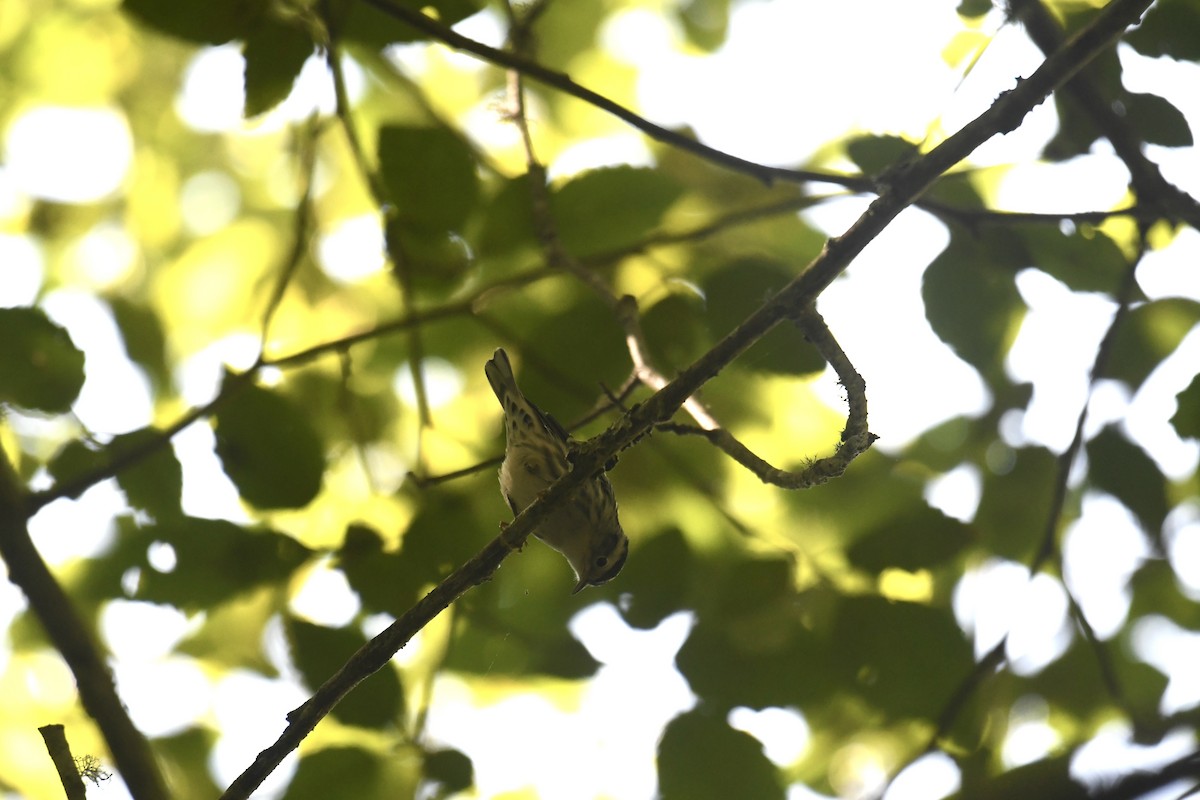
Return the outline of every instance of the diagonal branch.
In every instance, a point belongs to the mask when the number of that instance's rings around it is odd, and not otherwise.
[[[166,800],[168,794],[147,740],[134,725],[116,691],[113,677],[97,643],[69,597],[38,552],[29,534],[24,497],[19,479],[6,453],[0,450],[0,554],[7,566],[9,579],[21,589],[51,642],[67,664],[75,678],[81,702],[88,713],[96,722],[131,795],[138,800]]]
[[[659,126],[616,102],[575,82],[566,74],[548,68],[522,55],[510,51],[494,48],[462,35],[418,10],[393,0],[362,0],[383,12],[405,22],[439,41],[501,67],[514,70],[545,85],[582,100],[619,118],[654,139],[692,153],[737,172],[749,175],[769,184],[776,180],[792,182],[826,182],[866,191],[871,190],[871,180],[860,176],[846,176],[813,171],[771,167],[747,160],[709,146],[678,132]]]

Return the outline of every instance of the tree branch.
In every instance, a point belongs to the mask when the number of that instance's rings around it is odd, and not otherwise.
[[[47,750],[54,764],[68,800],[86,800],[86,790],[72,755],[65,733],[65,727],[60,724],[43,725],[38,729],[42,736]]]
[[[21,589],[51,642],[67,664],[75,679],[83,707],[97,723],[131,795],[138,800],[166,800],[168,794],[148,743],[130,719],[115,689],[113,678],[96,642],[68,596],[42,559],[29,535],[24,497],[19,479],[5,452],[0,448],[0,556],[7,563],[9,579]]]
[[[797,323],[839,376],[839,382],[847,389],[848,411],[847,423],[834,455],[813,461],[801,471],[790,471],[776,468],[752,452],[726,429],[705,429],[692,426],[664,423],[657,425],[657,429],[685,435],[700,435],[719,448],[766,483],[789,489],[807,489],[841,476],[852,461],[868,449],[877,437],[868,431],[865,383],[844,353],[816,309],[811,307],[797,319]]]
[[[1200,206],[1195,199],[1166,180],[1157,165],[1142,152],[1144,141],[1128,121],[1118,116],[1085,71],[1071,79],[1064,87],[1065,92],[1076,100],[1103,136],[1109,140],[1118,156],[1127,166],[1140,206],[1153,206],[1170,218],[1182,219],[1200,231]],[[1030,37],[1043,53],[1049,54],[1059,48],[1065,36],[1058,22],[1039,0],[1010,0],[1011,14],[1022,23]]]
[[[514,70],[543,84],[584,101],[619,118],[652,138],[693,154],[737,172],[749,175],[769,184],[776,180],[792,182],[826,182],[866,191],[872,189],[870,180],[862,177],[767,166],[723,152],[677,132],[657,125],[616,102],[573,81],[568,75],[548,68],[519,54],[491,47],[462,35],[414,8],[389,0],[362,0],[384,13],[403,21],[439,41],[501,67]]]

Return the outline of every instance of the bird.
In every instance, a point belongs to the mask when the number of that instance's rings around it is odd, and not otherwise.
[[[499,347],[485,366],[485,375],[503,410],[507,448],[498,475],[504,498],[515,516],[531,504],[556,481],[572,469],[571,454],[575,443],[563,427],[550,415],[541,411],[519,388],[506,352]],[[622,570],[628,554],[629,542],[619,522],[617,504],[611,484],[605,472],[601,471],[576,488],[574,494],[539,524],[533,535],[566,557],[575,574],[574,594],[589,586],[599,586],[611,580]]]

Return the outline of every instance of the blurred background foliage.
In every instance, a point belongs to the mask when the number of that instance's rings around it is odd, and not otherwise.
[[[373,634],[479,549],[508,517],[490,461],[503,449],[499,413],[481,365],[500,344],[512,354],[525,392],[564,422],[584,418],[627,380],[631,365],[620,322],[597,294],[545,261],[503,69],[472,64],[365,1],[5,0],[0,30],[0,129],[39,105],[119,108],[133,145],[120,188],[89,199],[6,199],[4,232],[37,244],[42,270],[31,305],[0,311],[0,442],[34,496],[70,504],[114,458],[122,504],[95,550],[57,563],[56,572],[106,648],[127,637],[104,626],[107,611],[137,603],[177,609],[186,622],[162,659],[139,673],[195,714],[152,739],[176,798],[213,797],[221,791],[211,765],[224,731],[203,695],[230,673],[288,676],[313,690]],[[1129,216],[1065,223],[990,219],[995,174],[964,170],[932,189],[949,242],[925,271],[921,294],[929,326],[985,383],[989,408],[944,422],[899,448],[883,442],[830,484],[798,494],[768,487],[703,441],[657,432],[626,452],[612,476],[633,551],[613,584],[569,598],[570,572],[555,553],[533,543],[431,625],[391,668],[361,684],[306,743],[283,797],[472,797],[473,757],[426,735],[439,677],[452,675],[483,704],[536,693],[569,710],[602,663],[567,625],[583,606],[611,603],[631,628],[648,631],[683,611],[691,622],[675,663],[697,701],[658,733],[658,788],[664,798],[779,797],[799,784],[823,795],[857,796],[869,764],[891,775],[933,747],[958,764],[964,796],[1058,796],[1075,789],[1063,760],[1112,720],[1128,721],[1142,745],[1197,725],[1195,708],[1161,714],[1166,676],[1138,656],[1131,639],[1139,621],[1163,617],[1192,632],[1200,628],[1200,605],[1176,575],[1163,537],[1196,509],[1197,478],[1171,479],[1119,424],[1094,431],[1062,503],[1053,494],[1064,467],[1056,452],[1003,433],[1032,395],[1004,366],[1027,310],[1015,277],[1036,269],[1076,292],[1118,296],[1140,244]],[[617,295],[637,297],[650,355],[666,376],[690,363],[818,254],[826,237],[798,212],[823,201],[804,184],[763,184],[662,144],[648,143],[652,166],[609,165],[550,179],[548,208],[564,247]],[[1131,607],[1118,628],[1098,638],[1073,606],[1053,658],[1029,670],[992,659],[952,604],[968,573],[999,562],[1036,567],[1062,588],[1059,537],[1089,495],[1108,494],[1129,510],[1148,547],[1127,585]],[[795,328],[779,327],[703,388],[702,400],[720,422],[772,463],[794,469],[836,445],[845,412],[822,401],[835,378]],[[106,751],[29,609],[14,610],[0,676],[0,791],[54,797],[54,779],[33,732],[49,718],[65,724],[78,753]],[[670,19],[696,54],[722,44],[730,11],[728,1],[569,0],[517,8],[533,21],[535,59],[636,110],[635,71],[606,48],[597,32],[612,15],[637,7]],[[149,418],[133,429],[93,429],[71,410],[86,382],[126,381],[131,373],[90,358],[40,307],[55,293],[91,297],[113,323],[150,401]],[[1147,299],[1135,285],[1104,374],[1131,394],[1197,325],[1200,304],[1184,298]],[[180,97],[204,48],[231,45],[244,59],[244,123],[200,127],[186,120]],[[614,117],[538,83],[527,86],[538,158],[551,165],[571,148],[627,129]],[[1185,117],[1162,97],[1125,92],[1115,56],[1091,73],[1143,142],[1186,148],[1193,142]],[[1161,1],[1127,42],[1146,55],[1200,58],[1195,6]],[[878,173],[918,144],[864,131],[831,143],[803,169]],[[809,728],[808,743],[785,764],[768,758],[759,739],[729,724],[735,708],[796,710]],[[1018,768],[1001,758],[1007,736],[1034,697],[1057,738],[1044,759]],[[303,68],[323,76],[331,45],[354,93],[298,111],[290,99]],[[1100,133],[1078,106],[1058,98],[1059,131],[1042,154],[1048,163],[1086,152]],[[195,448],[154,446],[186,411],[220,396],[192,426],[211,428],[208,468],[190,464]],[[978,481],[979,506],[961,520],[930,503],[932,484],[962,470]],[[483,0],[395,1],[451,25],[483,12],[504,25],[506,8]],[[296,599],[331,576],[354,601],[340,620]],[[244,766],[276,736],[279,713],[245,707],[257,738],[231,758]],[[1193,380],[1170,420],[1180,438],[1200,436],[1200,385]],[[1054,4],[1069,29],[1089,19],[1095,4]],[[164,663],[197,665],[202,680],[174,688]],[[961,30],[975,33],[990,3],[961,3]],[[485,142],[467,132],[465,120],[483,114],[500,134]],[[1152,219],[1150,246],[1167,248],[1177,229]],[[616,418],[610,410],[576,432],[587,437]],[[97,240],[122,250],[117,260],[90,255]],[[600,796],[579,774],[574,797]]]

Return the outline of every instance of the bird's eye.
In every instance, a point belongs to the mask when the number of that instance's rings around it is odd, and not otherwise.
[[[608,561],[606,557],[601,556],[596,559],[595,563],[597,567],[603,567],[607,565]]]

